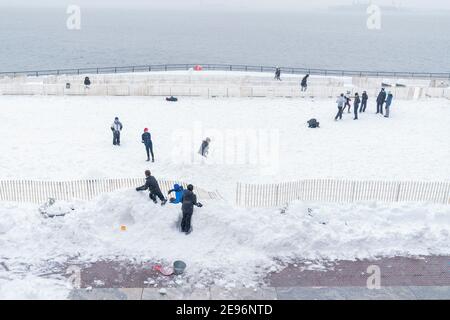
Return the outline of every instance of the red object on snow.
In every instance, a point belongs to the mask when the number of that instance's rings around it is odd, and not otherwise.
[[[148,132],[148,128],[146,128],[145,127],[144,132]]]
[[[195,71],[200,71],[204,69],[201,67],[203,66],[198,65],[194,66],[194,68]]]

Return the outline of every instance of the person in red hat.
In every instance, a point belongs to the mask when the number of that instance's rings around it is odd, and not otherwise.
[[[144,132],[142,135],[142,143],[144,143],[146,150],[147,156],[147,160],[145,161],[150,161],[150,153],[152,157],[152,162],[154,162],[154,156],[152,144],[151,135],[148,131],[148,128],[146,128],[145,127]]]

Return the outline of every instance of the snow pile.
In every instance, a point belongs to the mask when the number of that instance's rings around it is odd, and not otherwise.
[[[194,232],[188,236],[178,231],[180,208],[177,204],[161,207],[152,203],[146,194],[133,191],[123,191],[101,196],[91,202],[73,202],[75,210],[63,217],[44,218],[34,206],[0,203],[0,258],[13,271],[23,265],[42,266],[48,261],[64,263],[75,258],[77,262],[92,262],[101,259],[121,260],[131,258],[148,263],[150,269],[155,262],[171,263],[176,260],[186,261],[188,282],[196,286],[216,285],[230,287],[239,285],[254,286],[261,284],[264,275],[269,271],[278,270],[282,263],[298,260],[359,259],[383,256],[410,255],[450,255],[450,207],[430,204],[384,204],[370,203],[335,205],[294,203],[283,213],[278,209],[235,209],[224,202],[208,201],[203,208],[195,209],[193,220]],[[126,231],[121,231],[120,225],[127,225]]]
[[[71,288],[63,281],[56,279],[51,279],[29,275],[14,278],[2,277],[2,273],[0,273],[0,299],[5,300],[62,300],[67,298]]]

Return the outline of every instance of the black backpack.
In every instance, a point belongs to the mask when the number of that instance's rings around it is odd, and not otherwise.
[[[312,119],[308,121],[307,121],[309,129],[310,128],[319,128],[319,123],[316,119]]]

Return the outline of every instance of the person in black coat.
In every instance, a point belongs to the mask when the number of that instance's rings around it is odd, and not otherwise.
[[[362,95],[362,98],[361,107],[359,111],[361,114],[361,112],[365,112],[367,105],[368,100],[368,96],[366,91],[364,91]]]
[[[89,77],[85,77],[84,84],[86,88],[89,88],[90,84],[91,86],[91,82],[89,78]]]
[[[382,88],[377,98],[377,110],[376,114],[381,113],[383,116],[383,104],[385,103],[386,97],[386,93],[384,88]]]
[[[149,190],[150,192],[149,196],[151,200],[155,203],[157,203],[157,201],[156,197],[158,197],[161,201],[161,206],[165,205],[167,201],[164,197],[161,191],[158,183],[156,179],[151,174],[150,170],[146,170],[145,173],[146,178],[146,182],[143,186],[136,188],[136,191],[142,191]]]
[[[354,104],[354,116],[355,114],[354,120],[358,120],[358,115],[359,105],[361,101],[358,93],[355,93]]]
[[[152,144],[151,136],[149,132],[148,133],[148,128],[146,128],[145,127],[144,132],[142,135],[142,143],[144,143],[146,150],[147,156],[147,160],[145,161],[150,161],[150,153],[152,157],[152,162],[154,162],[154,156]]]
[[[198,207],[202,207],[202,204],[197,202],[197,198],[195,194],[193,192],[193,184],[192,186],[191,184],[187,186],[187,191],[186,189],[183,193],[182,200],[182,211],[183,215],[181,223],[181,231],[187,233],[188,235],[191,231],[191,220],[193,213],[193,209],[194,205]]]
[[[304,77],[303,78],[301,82],[301,90],[302,92],[307,90],[307,83],[309,76],[309,74],[308,74]]]
[[[277,67],[276,66],[275,75],[275,80],[277,80],[281,81],[281,68]]]

